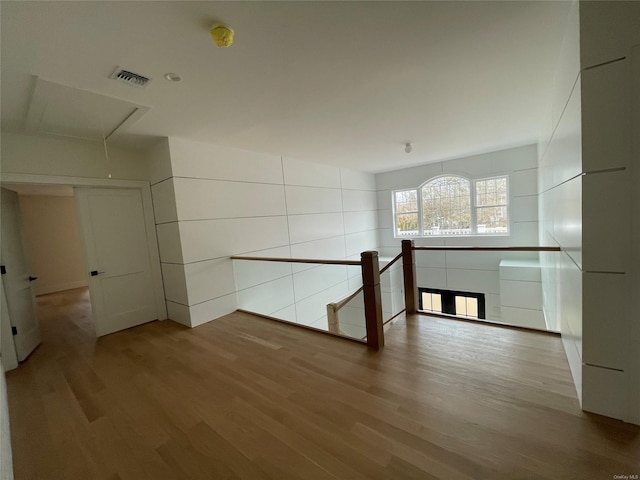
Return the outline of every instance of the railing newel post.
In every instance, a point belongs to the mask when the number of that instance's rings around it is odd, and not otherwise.
[[[340,330],[338,312],[338,304],[334,303],[329,303],[326,307],[327,309],[328,331],[332,333],[339,334]]]
[[[416,275],[415,255],[414,246],[414,240],[402,240],[402,246],[404,286],[405,306],[407,316],[418,312],[418,295]]]
[[[365,317],[367,336],[367,345],[371,348],[378,350],[384,346],[384,333],[382,313],[382,304],[380,282],[380,273],[378,251],[366,251],[361,253],[361,263],[365,312]]]

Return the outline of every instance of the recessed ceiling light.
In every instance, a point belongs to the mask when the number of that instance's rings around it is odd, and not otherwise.
[[[179,75],[175,73],[166,73],[164,76],[165,79],[171,82],[178,82],[182,81],[182,77]]]

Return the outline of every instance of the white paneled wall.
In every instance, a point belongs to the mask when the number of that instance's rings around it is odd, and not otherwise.
[[[631,260],[629,292],[640,292],[640,188],[636,188],[640,183],[640,44],[632,48],[630,57],[631,65],[631,83],[633,87],[631,93],[632,114],[631,131],[632,144],[631,183],[634,187],[631,192],[631,225],[632,229],[631,236]],[[635,358],[631,357],[628,362],[629,394],[628,403],[630,407],[628,420],[640,425],[640,372],[640,354],[636,353]],[[634,345],[640,344],[640,322],[636,320],[635,322],[631,321],[631,327],[628,333],[629,344]],[[632,295],[633,299],[630,308],[631,314],[639,315],[640,309],[640,295]]]
[[[239,308],[313,326],[326,328],[326,305],[349,293],[358,286],[359,273],[343,266],[292,265],[269,262],[230,261],[229,256],[248,254],[254,256],[343,259],[347,257],[359,258],[361,251],[377,248],[377,224],[375,182],[373,175],[291,159],[232,149],[170,137],[166,145],[168,152],[156,147],[156,181],[152,187],[168,308],[172,318],[189,326],[196,326]]]
[[[633,46],[640,44],[640,4],[636,2],[575,2],[569,19],[565,42],[557,72],[550,118],[540,145],[540,195],[541,241],[560,245],[564,249],[561,256],[542,255],[542,276],[544,309],[547,319],[555,318],[562,333],[564,345],[583,409],[640,424],[640,353],[636,347],[640,340],[640,329],[635,328],[637,317],[630,300],[639,297],[632,290],[634,248],[639,248],[632,239],[633,219],[640,215],[633,201],[632,179],[634,164],[632,129],[633,88],[638,90],[640,82],[632,80]]]
[[[474,236],[415,238],[415,245],[434,246],[481,246],[538,245],[538,185],[537,146],[531,145],[522,147],[425,165],[401,170],[377,174],[378,234],[381,251],[384,255],[393,256],[400,252],[401,238],[394,238],[392,200],[392,192],[399,189],[417,187],[432,178],[445,174],[457,174],[472,179],[501,175],[509,175],[510,231],[509,236]],[[537,254],[525,253],[510,254],[489,252],[416,252],[418,286],[423,287],[485,293],[487,320],[502,322],[501,310],[499,264],[502,259],[511,258],[532,261],[537,260]]]
[[[331,213],[321,213],[311,214],[291,215],[288,219],[289,231],[289,235],[291,243],[296,244],[311,242],[318,240],[343,236],[345,232],[344,218],[342,213],[337,212]]]
[[[500,265],[500,290],[501,314],[504,322],[525,327],[543,329],[547,329],[542,309],[542,295],[540,266],[539,262],[501,260]]]
[[[633,219],[640,214],[632,205],[632,109],[633,89],[640,89],[638,79],[632,80],[632,46],[640,44],[640,2],[619,2],[613,7],[605,2],[580,2],[581,41],[582,119],[582,160],[583,296],[583,409],[640,424],[639,392],[640,380],[636,366],[640,360],[640,352],[637,347],[640,338],[634,337],[634,327],[639,315],[631,306],[630,298],[636,298],[638,293],[631,290],[633,270],[631,247],[640,248],[631,242]]]
[[[548,123],[545,127],[539,148],[539,186],[540,242],[546,245],[558,245],[564,250],[560,253],[541,253],[541,271],[543,306],[546,323],[561,331],[565,349],[578,394],[581,399],[582,370],[582,204],[581,157],[582,153],[581,132],[581,92],[579,52],[579,29],[578,6],[576,2],[570,14],[555,81]]]
[[[223,219],[283,216],[286,212],[284,191],[280,185],[201,179],[173,178],[176,201],[177,213],[179,220]]]

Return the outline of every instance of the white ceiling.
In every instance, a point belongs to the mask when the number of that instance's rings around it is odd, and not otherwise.
[[[114,136],[116,141],[144,147],[150,137],[174,136],[375,172],[536,142],[541,129],[570,2],[522,1],[510,2],[290,1],[225,2],[153,1],[1,2],[1,82],[3,130],[24,130],[36,77],[151,108],[144,116]],[[224,21],[236,30],[236,42],[231,48],[218,48],[209,37],[208,27],[215,21]],[[109,78],[116,65],[153,78],[146,88],[132,88]],[[171,83],[162,78],[167,71],[181,74],[183,82]],[[414,146],[413,154],[405,155],[403,144],[409,140]],[[73,112],[69,107],[60,116],[63,124]]]
[[[149,109],[110,97],[36,78],[35,85],[30,101],[25,126],[27,131],[34,133],[66,136],[85,140],[102,141],[110,137],[112,133],[135,121]]]

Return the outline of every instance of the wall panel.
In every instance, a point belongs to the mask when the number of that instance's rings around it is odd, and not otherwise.
[[[344,227],[345,222],[341,211],[337,213],[322,213],[299,215],[290,215],[288,219],[290,242],[294,244],[308,242],[316,240],[344,235],[345,232]]]
[[[193,326],[212,320],[238,307],[267,315],[275,315],[288,321],[321,324],[326,321],[326,304],[350,292],[349,285],[356,287],[360,278],[349,279],[347,267],[324,267],[267,262],[231,261],[229,255],[344,259],[349,254],[359,257],[361,250],[378,247],[375,178],[372,174],[343,170],[335,167],[205,144],[171,137],[168,142],[171,166],[169,179],[154,186],[153,191],[157,205],[157,228],[170,310],[179,322]]]
[[[283,158],[284,182],[288,185],[333,188],[337,189],[341,188],[340,170],[332,166],[325,165],[297,160],[298,159]]]
[[[286,215],[284,192],[283,186],[279,185],[198,179],[174,178],[174,183],[178,220],[195,220],[270,216]]]

